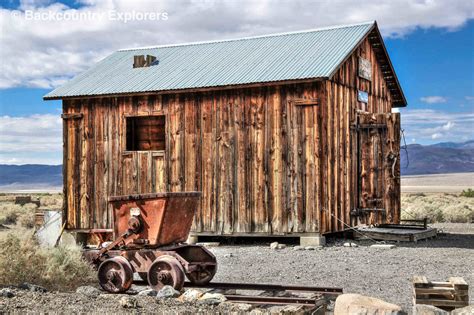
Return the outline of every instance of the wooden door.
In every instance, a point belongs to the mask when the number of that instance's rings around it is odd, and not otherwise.
[[[400,174],[399,169],[400,153],[400,117],[398,113],[380,114],[362,113],[358,113],[356,128],[357,136],[357,157],[358,161],[357,180],[357,192],[358,196],[356,208],[353,213],[358,219],[358,224],[398,223],[400,214]]]
[[[63,122],[63,185],[64,199],[65,201],[63,207],[63,222],[67,222],[66,229],[77,229],[84,228],[80,222],[85,221],[81,217],[81,168],[82,146],[82,133],[83,123],[82,114],[62,114]]]

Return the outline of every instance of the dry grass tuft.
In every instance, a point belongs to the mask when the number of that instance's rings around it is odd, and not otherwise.
[[[33,211],[25,211],[19,215],[17,221],[17,223],[21,226],[25,228],[31,229],[35,227],[35,212]]]
[[[0,240],[0,247],[2,250],[0,253],[0,285],[16,285],[27,282],[39,285],[51,290],[67,291],[72,290],[81,285],[95,283],[95,275],[90,265],[83,259],[79,247],[41,248],[32,235],[22,238],[10,232],[4,239]]]
[[[34,227],[34,214],[37,207],[35,204],[26,204],[22,206],[11,202],[6,202],[4,203],[0,203],[0,224],[5,225],[11,225],[15,224],[19,221],[23,226],[28,227]]]
[[[401,203],[402,211],[401,215],[403,219],[422,219],[426,217],[433,223],[438,222],[467,223],[471,221],[474,216],[474,199],[454,194],[440,194],[402,194]]]
[[[50,209],[61,209],[62,207],[63,200],[62,198],[62,194],[58,193],[54,194],[48,194],[43,196],[39,196],[40,203],[42,207],[46,207]]]

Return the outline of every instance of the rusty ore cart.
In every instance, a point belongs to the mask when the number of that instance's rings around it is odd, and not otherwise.
[[[168,192],[164,193],[141,194],[109,197],[109,202],[113,204],[114,217],[114,241],[98,249],[88,249],[84,250],[84,256],[98,268],[98,280],[104,290],[115,293],[127,291],[132,284],[135,272],[154,289],[158,290],[165,285],[170,285],[179,290],[183,287],[185,275],[192,283],[202,285],[208,283],[216,273],[217,265],[215,256],[204,247],[197,245],[190,245],[185,243],[191,228],[193,218],[201,196],[201,192]]]

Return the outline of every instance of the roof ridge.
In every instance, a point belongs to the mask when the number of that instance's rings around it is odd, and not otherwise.
[[[286,32],[276,33],[261,35],[251,36],[229,39],[224,39],[205,41],[190,42],[175,44],[169,44],[150,46],[120,49],[119,48],[118,52],[125,51],[144,50],[148,49],[165,48],[172,47],[189,46],[209,44],[215,43],[228,42],[256,39],[262,38],[283,36],[297,34],[302,34],[314,32],[324,31],[343,28],[373,24],[377,22],[374,20],[362,22],[350,24],[336,25],[304,30]]]

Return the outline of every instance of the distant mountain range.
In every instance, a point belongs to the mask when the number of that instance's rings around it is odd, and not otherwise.
[[[407,145],[408,161],[406,152],[402,149],[401,152],[401,171],[402,175],[435,174],[450,173],[474,172],[474,140],[461,143],[446,142],[426,146],[417,144]],[[37,164],[15,165],[0,165],[0,190],[4,191],[19,190],[29,190],[33,189],[44,190],[56,190],[62,186],[62,165],[43,165]]]
[[[424,146],[417,144],[412,144],[407,146],[408,158],[402,147],[401,154],[401,171],[402,175],[434,174],[452,173],[474,172],[474,140],[461,143],[447,142]]]
[[[62,165],[46,165],[36,164],[14,165],[4,165],[0,164],[0,191],[7,191],[32,190],[43,190],[47,191],[52,190],[58,190],[62,185]]]

